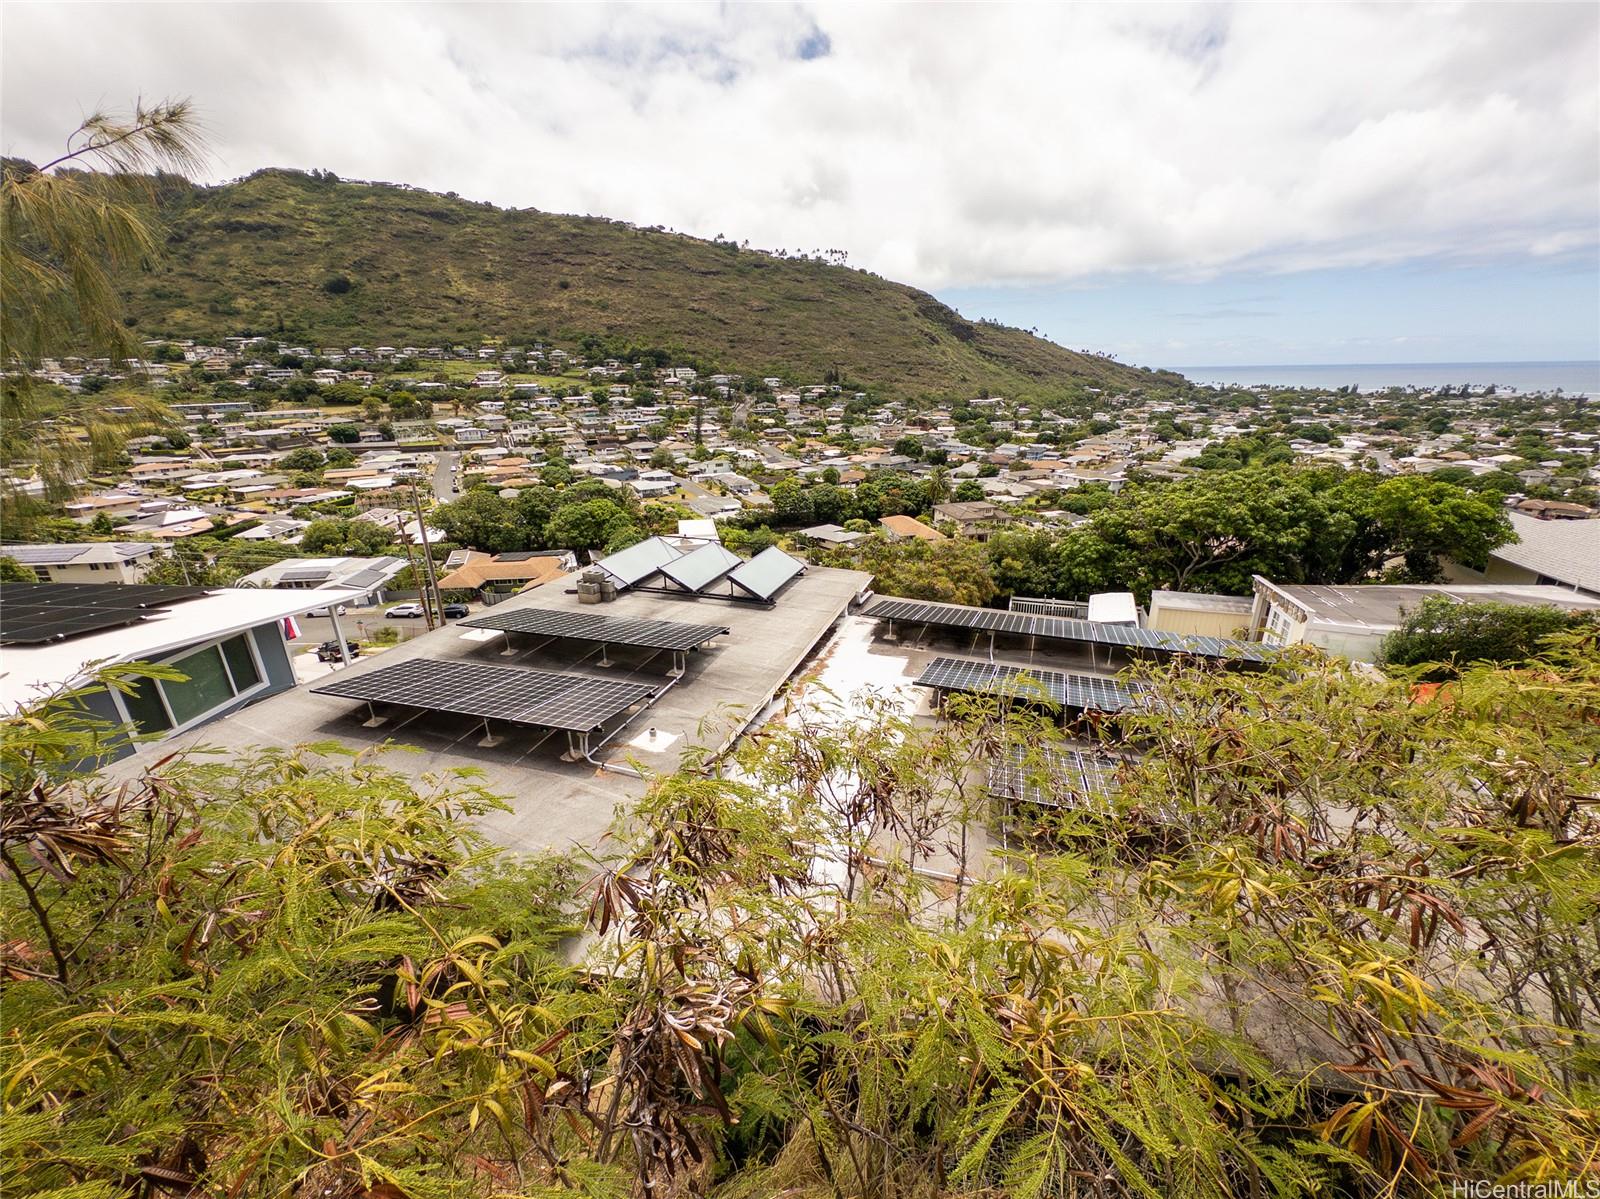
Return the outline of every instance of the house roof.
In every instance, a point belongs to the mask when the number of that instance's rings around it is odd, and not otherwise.
[[[866,534],[850,531],[836,524],[823,524],[800,530],[798,535],[808,539],[836,544],[848,544],[863,538]]]
[[[240,578],[237,585],[251,587],[275,587],[281,584],[301,584],[322,591],[338,587],[363,588],[362,594],[369,592],[398,574],[406,565],[405,560],[395,556],[385,555],[372,557],[307,557],[286,559],[273,563]]]
[[[1273,584],[1261,579],[1266,586],[1301,610],[1316,627],[1361,632],[1385,632],[1400,626],[1404,612],[1414,610],[1426,599],[1439,595],[1460,603],[1499,603],[1521,605],[1544,605],[1586,610],[1600,609],[1600,597],[1587,597],[1561,587],[1545,585],[1458,584],[1420,585],[1359,584],[1346,586]]]
[[[914,517],[902,515],[894,515],[880,518],[879,523],[896,536],[916,538],[927,541],[945,541],[944,535]]]
[[[90,563],[118,563],[154,554],[158,547],[152,543],[142,542],[110,543],[110,542],[93,543],[39,544],[0,546],[0,555],[9,556],[19,563],[27,566],[74,565],[86,565]]]
[[[0,677],[0,712],[10,712],[41,697],[53,689],[83,683],[89,666],[158,659],[185,647],[307,612],[311,607],[359,599],[360,591],[316,591],[256,588],[225,588],[154,611],[137,623],[39,645],[13,646],[6,649],[7,670]]]
[[[1564,585],[1600,594],[1600,519],[1570,520],[1542,520],[1512,510],[1508,515],[1519,542],[1493,550],[1491,557],[1555,580]]]
[[[438,580],[440,590],[477,589],[488,583],[505,581],[528,582],[539,585],[560,577],[564,574],[561,555],[522,555],[518,554],[510,558],[492,558],[486,555],[471,555],[463,565]]]
[[[958,522],[992,520],[1002,515],[999,509],[993,504],[987,501],[944,502],[933,507],[935,519],[950,519]]]

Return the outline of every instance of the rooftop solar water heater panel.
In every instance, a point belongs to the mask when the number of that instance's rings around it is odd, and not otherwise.
[[[662,566],[661,573],[668,579],[689,591],[698,593],[743,564],[743,560],[720,544],[711,542]]]
[[[727,577],[734,586],[763,601],[770,601],[786,584],[805,570],[805,564],[773,545],[733,570]]]
[[[653,537],[601,559],[595,564],[610,574],[621,587],[633,586],[660,572],[661,568],[668,563],[685,555],[674,546],[661,537]]]

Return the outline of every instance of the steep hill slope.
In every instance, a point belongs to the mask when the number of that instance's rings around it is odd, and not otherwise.
[[[162,188],[169,252],[153,273],[128,279],[124,300],[141,333],[218,336],[250,330],[320,344],[411,344],[489,336],[570,341],[589,333],[690,353],[719,368],[816,380],[832,367],[851,381],[902,394],[1047,394],[1072,390],[1074,384],[1122,388],[1155,382],[1153,374],[1065,349],[1016,329],[970,322],[926,293],[852,269],[809,260],[787,259],[613,221],[510,210],[396,186],[345,183],[289,171],[265,171],[241,181],[207,189],[171,181]]]

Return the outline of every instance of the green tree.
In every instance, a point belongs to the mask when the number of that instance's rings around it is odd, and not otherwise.
[[[13,557],[9,555],[0,555],[0,581],[13,582],[39,582],[38,576],[31,568],[24,566]]]
[[[152,216],[154,171],[191,169],[199,165],[199,142],[193,110],[187,101],[169,101],[147,108],[139,104],[125,121],[102,111],[89,116],[68,139],[65,153],[40,167],[8,157],[0,167],[0,359],[24,369],[7,376],[0,398],[0,485],[8,494],[12,536],[36,508],[14,485],[36,477],[49,503],[68,497],[88,470],[115,457],[130,434],[169,422],[168,410],[142,392],[132,393],[116,406],[35,383],[29,374],[47,355],[86,348],[117,359],[132,356],[135,346],[122,320],[116,280],[121,271],[141,268],[158,257],[161,238]]]
[[[492,492],[481,489],[472,489],[454,501],[435,507],[429,520],[445,533],[449,539],[467,547],[490,553],[512,552],[529,548],[526,531],[509,502]]]
[[[394,531],[375,522],[366,520],[330,517],[312,521],[301,534],[300,549],[308,555],[369,557],[382,555],[396,544],[396,536]]]
[[[780,524],[788,526],[808,525],[814,523],[814,517],[811,495],[795,476],[788,476],[781,480],[770,489],[768,494],[772,504],[773,519]]]
[[[276,464],[279,469],[294,473],[311,473],[320,472],[327,464],[327,458],[321,451],[312,447],[300,447],[284,455]]]
[[[632,514],[609,498],[598,498],[579,503],[563,505],[552,514],[545,528],[545,541],[550,546],[569,549],[597,549],[625,541],[633,534],[643,534]]]
[[[541,481],[548,487],[561,487],[571,483],[573,478],[571,468],[565,460],[559,457],[551,457],[541,468]]]
[[[1380,483],[1373,491],[1372,514],[1385,531],[1391,550],[1404,556],[1407,577],[1416,582],[1433,582],[1442,578],[1441,557],[1481,570],[1492,550],[1516,538],[1502,507],[1488,497],[1424,476],[1399,476]]]
[[[331,426],[327,431],[327,435],[332,442],[345,445],[357,443],[361,432],[355,424],[342,423]]]
[[[953,497],[956,502],[978,502],[985,500],[985,493],[981,485],[974,479],[966,479],[957,485]]]

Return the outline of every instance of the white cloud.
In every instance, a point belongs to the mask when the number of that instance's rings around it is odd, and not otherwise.
[[[89,107],[160,95],[192,95],[207,119],[216,179],[271,165],[331,168],[342,176],[398,181],[509,205],[604,215],[793,250],[846,248],[855,264],[929,287],[1072,280],[1131,270],[1194,278],[1232,269],[1285,271],[1442,257],[1467,259],[1591,253],[1600,237],[1600,9],[1586,4],[1371,6],[850,6],[174,5],[14,5],[6,8],[0,141],[7,153],[44,157]]]

